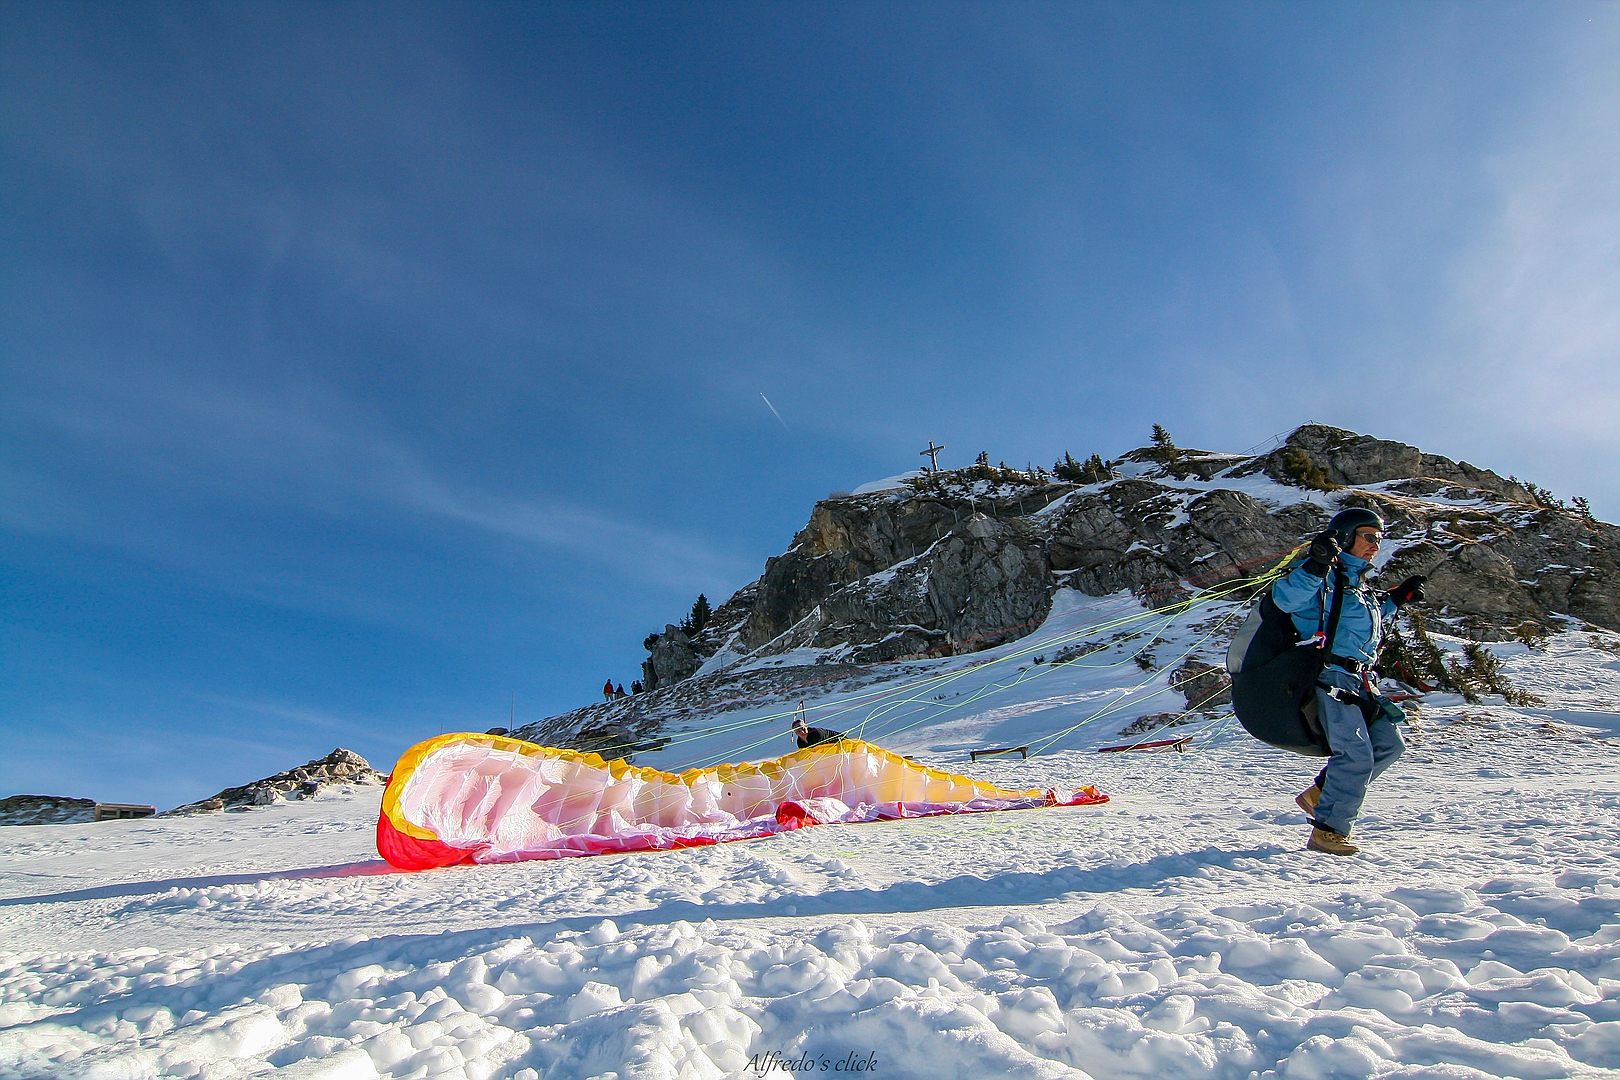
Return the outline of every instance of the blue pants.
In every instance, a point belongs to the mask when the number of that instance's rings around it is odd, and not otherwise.
[[[1357,706],[1334,699],[1320,684],[1316,690],[1319,716],[1332,752],[1327,765],[1315,822],[1347,837],[1362,806],[1369,784],[1400,757],[1406,748],[1395,723],[1382,717],[1368,724]],[[1323,668],[1319,682],[1338,687],[1359,695],[1365,692],[1360,678],[1337,667]]]

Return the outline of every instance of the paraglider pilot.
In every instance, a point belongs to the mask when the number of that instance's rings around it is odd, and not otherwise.
[[[1374,667],[1382,640],[1384,621],[1404,605],[1423,599],[1424,577],[1415,575],[1389,591],[1375,592],[1363,580],[1382,542],[1384,523],[1377,513],[1363,507],[1342,510],[1312,542],[1306,560],[1274,585],[1271,600],[1291,617],[1303,640],[1315,640],[1325,651],[1316,690],[1318,717],[1331,751],[1326,769],[1295,801],[1312,820],[1308,849],[1346,856],[1358,852],[1348,839],[1370,784],[1400,757],[1405,747],[1395,721],[1406,719],[1398,706],[1377,692]],[[1342,589],[1342,608],[1330,641],[1326,640],[1329,616]]]
[[[797,741],[799,748],[806,748],[829,742],[835,742],[843,739],[843,733],[820,727],[808,727],[803,715],[797,715],[794,720],[792,729]]]

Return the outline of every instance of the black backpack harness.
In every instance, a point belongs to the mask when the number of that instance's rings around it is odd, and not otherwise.
[[[1268,588],[1247,617],[1227,653],[1227,668],[1232,677],[1233,708],[1243,728],[1260,741],[1307,757],[1327,757],[1333,753],[1319,719],[1314,689],[1321,684],[1336,700],[1357,706],[1370,723],[1383,709],[1373,697],[1318,683],[1323,666],[1330,661],[1354,672],[1364,669],[1360,662],[1331,653],[1349,583],[1343,570],[1336,567],[1333,572],[1332,600],[1322,629],[1316,636],[1302,641],[1292,618],[1273,602]]]

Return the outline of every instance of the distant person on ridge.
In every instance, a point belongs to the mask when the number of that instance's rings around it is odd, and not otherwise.
[[[643,692],[643,684],[639,681],[632,681],[631,690],[632,695],[637,695]]]
[[[614,690],[611,697],[618,698],[625,698],[627,695],[621,683]]]
[[[613,698],[614,687],[610,678],[604,685],[603,689],[604,699],[610,702]]]
[[[1413,576],[1391,590],[1376,593],[1362,581],[1383,539],[1383,520],[1370,509],[1352,508],[1340,512],[1312,542],[1306,560],[1272,586],[1272,601],[1291,616],[1304,644],[1315,639],[1326,651],[1316,690],[1317,715],[1332,753],[1313,785],[1294,800],[1310,816],[1313,827],[1307,848],[1347,856],[1359,851],[1348,839],[1370,783],[1401,757],[1405,745],[1394,721],[1405,718],[1400,709],[1377,691],[1374,667],[1382,640],[1384,620],[1406,604],[1423,599],[1424,576]],[[1342,590],[1342,607],[1330,641],[1325,639],[1338,591]]]
[[[804,717],[800,715],[795,717],[792,730],[797,740],[798,747],[802,749],[825,743],[839,741],[844,737],[843,733],[824,728],[807,726]]]

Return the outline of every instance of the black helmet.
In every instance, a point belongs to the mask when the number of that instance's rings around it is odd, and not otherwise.
[[[1384,528],[1384,521],[1375,511],[1360,507],[1352,507],[1342,511],[1333,517],[1328,526],[1328,530],[1334,534],[1342,550],[1348,551],[1354,544],[1356,529],[1371,526],[1382,532]]]

